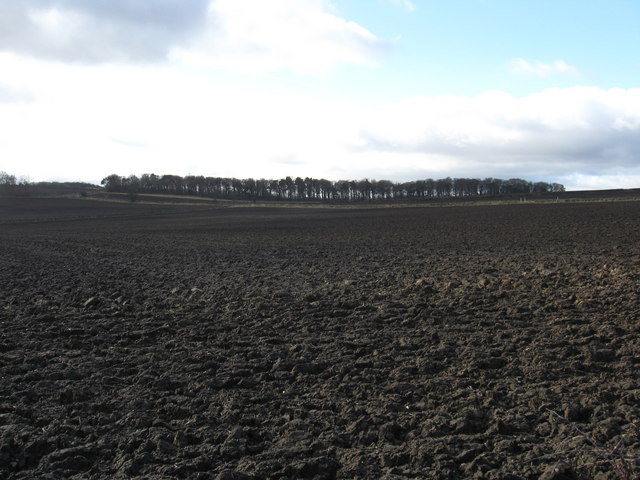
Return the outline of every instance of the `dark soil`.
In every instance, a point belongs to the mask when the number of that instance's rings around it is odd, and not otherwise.
[[[640,202],[530,204],[436,208],[347,209],[219,208],[113,204],[82,200],[0,199],[0,478],[266,479],[484,478],[493,479],[626,478],[638,475],[640,400]]]

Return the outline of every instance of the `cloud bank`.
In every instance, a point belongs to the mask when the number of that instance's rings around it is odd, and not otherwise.
[[[413,98],[385,105],[376,112],[372,112],[353,145],[354,151],[360,152],[422,155],[438,159],[439,165],[448,165],[451,172],[457,175],[518,176],[577,179],[576,172],[584,172],[583,177],[613,174],[620,175],[620,170],[639,175],[640,139],[640,89],[617,89],[605,90],[589,87],[575,87],[562,89],[553,88],[518,99],[503,92],[488,92],[473,98],[449,96]],[[425,160],[424,171],[430,171],[429,163]]]
[[[36,57],[71,62],[95,63],[115,61],[154,61],[164,58],[173,45],[187,41],[203,27],[208,0],[157,0],[152,2],[136,0],[0,0],[0,50]]]
[[[335,15],[329,2],[320,0],[164,0],[0,0],[0,50],[44,59],[91,64],[114,62],[150,63],[171,60],[192,65],[204,65],[243,71],[266,72],[283,68],[306,74],[322,73],[341,64],[372,65],[384,44],[365,28]]]
[[[234,70],[260,73],[281,69],[288,69],[305,74],[321,74],[341,64],[374,65],[377,54],[384,49],[384,43],[366,29],[356,23],[341,18],[333,14],[328,3],[320,0],[273,0],[266,2],[259,0],[215,0],[208,8],[208,27],[205,34],[187,47],[177,47],[170,52],[171,58],[190,65],[211,66]]]
[[[288,175],[322,177],[331,179],[372,178],[396,180],[446,177],[518,177],[560,182],[571,188],[637,187],[640,183],[640,89],[602,89],[590,87],[554,88],[519,98],[502,92],[489,92],[473,97],[447,95],[365,104],[347,99],[319,96],[309,91],[243,85],[197,76],[165,66],[68,66],[0,54],[0,71],[5,72],[5,96],[12,99],[18,85],[32,93],[32,102],[5,102],[0,110],[0,169],[37,180],[49,178],[99,180],[113,172],[124,175],[148,172],[220,176],[280,178]]]

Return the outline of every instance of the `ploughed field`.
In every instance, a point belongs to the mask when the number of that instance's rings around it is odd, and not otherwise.
[[[0,478],[298,479],[451,478],[626,478],[637,478],[640,449],[640,202],[530,204],[428,208],[331,209],[310,208],[223,208],[104,203],[86,200],[42,199],[0,199]]]

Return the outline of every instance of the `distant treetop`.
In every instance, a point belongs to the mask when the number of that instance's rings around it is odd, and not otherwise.
[[[522,194],[552,192],[564,192],[564,186],[558,183],[532,182],[517,178],[505,180],[494,178],[460,178],[426,179],[399,183],[386,180],[343,180],[333,181],[322,179],[291,177],[277,180],[257,179],[244,179],[213,177],[144,174],[140,176],[133,175],[126,177],[113,174],[103,179],[101,183],[109,192],[144,193],[158,193],[184,195],[197,195],[225,199],[320,201],[407,200],[460,197],[492,196],[504,194]]]

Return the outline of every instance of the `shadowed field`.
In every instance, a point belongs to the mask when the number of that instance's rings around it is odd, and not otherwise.
[[[601,478],[616,478],[616,467],[638,471],[640,398],[637,374],[640,362],[640,202],[526,204],[437,208],[350,209],[218,208],[211,206],[123,204],[84,200],[0,198],[0,477],[12,479],[47,478],[345,479],[350,478],[541,478],[554,478],[553,467]]]

